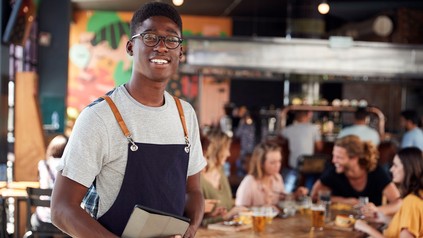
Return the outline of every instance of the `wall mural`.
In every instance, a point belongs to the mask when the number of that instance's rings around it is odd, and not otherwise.
[[[90,11],[76,12],[74,16],[74,22],[71,26],[70,40],[68,92],[67,105],[79,112],[88,104],[114,87],[122,84],[128,81],[130,77],[132,65],[132,60],[126,53],[125,47],[130,35],[129,23],[131,14],[125,13]]]
[[[116,87],[128,81],[130,77],[132,68],[132,61],[131,57],[127,55],[125,48],[130,35],[129,23],[133,12],[80,11],[76,11],[73,16],[74,18],[70,28],[69,70],[67,104],[68,118],[71,120],[76,118],[80,111],[97,98]],[[215,18],[191,16],[182,16],[184,28],[183,37],[191,35],[218,36],[228,36],[232,34],[232,21],[228,18]],[[170,93],[182,98],[196,106],[198,94],[198,76],[175,75],[169,83],[167,89]]]

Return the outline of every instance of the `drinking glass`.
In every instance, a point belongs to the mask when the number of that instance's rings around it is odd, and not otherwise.
[[[297,207],[299,211],[299,213],[303,215],[305,214],[310,215],[311,213],[310,208],[312,204],[312,198],[309,196],[303,196],[299,198],[297,202]]]
[[[252,217],[253,231],[256,233],[261,233],[265,230],[267,221],[266,220],[266,216],[264,207],[253,207],[252,210]]]
[[[264,211],[266,218],[266,220],[267,224],[271,224],[274,217],[275,217],[279,214],[278,213],[277,209],[272,206],[266,206],[265,208],[264,206]]]
[[[321,190],[318,192],[319,202],[319,203],[323,205],[325,209],[325,219],[328,223],[330,221],[331,217],[330,211],[331,201],[331,191],[329,190]]]
[[[356,207],[357,211],[357,217],[361,219],[364,219],[365,217],[363,213],[361,212],[361,208],[365,206],[365,205],[369,203],[369,197],[365,196],[360,196],[358,200],[359,200],[359,202]]]
[[[325,206],[321,204],[313,204],[311,207],[312,216],[311,217],[312,222],[311,227],[312,230],[323,230],[323,229],[325,222]]]

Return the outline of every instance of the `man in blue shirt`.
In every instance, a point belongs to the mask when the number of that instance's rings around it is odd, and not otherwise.
[[[420,148],[423,152],[423,131],[418,127],[419,119],[419,118],[416,111],[412,110],[406,110],[401,112],[401,125],[406,129],[406,133],[403,136],[401,144],[401,148],[410,147],[414,146]]]

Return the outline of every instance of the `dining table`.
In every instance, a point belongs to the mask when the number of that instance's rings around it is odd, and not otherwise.
[[[206,227],[201,227],[197,232],[196,237],[216,237],[239,238],[254,238],[252,237],[269,238],[283,237],[286,238],[335,238],[364,238],[368,236],[365,233],[355,230],[351,227],[347,228],[339,227],[334,224],[334,219],[337,213],[348,213],[348,211],[331,210],[332,218],[328,221],[326,221],[324,228],[321,230],[315,230],[311,228],[311,214],[307,213],[301,214],[298,212],[292,216],[284,217],[278,216],[274,218],[270,224],[267,224],[265,230],[260,233],[255,233],[251,227],[249,229],[234,231],[226,231],[210,229]],[[371,225],[378,229],[381,227],[381,224],[371,223]]]

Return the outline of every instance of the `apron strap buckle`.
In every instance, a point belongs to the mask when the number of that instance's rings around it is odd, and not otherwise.
[[[186,144],[185,151],[187,153],[191,152],[190,151],[191,143],[190,145],[189,139],[186,135],[185,138],[185,142]]]
[[[132,144],[130,147],[131,151],[136,151],[138,150],[138,146],[135,144],[134,140],[133,140],[131,135],[129,135],[125,138],[127,138],[128,142]]]

